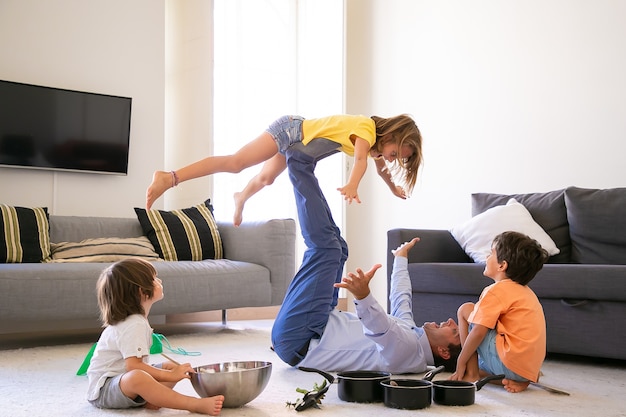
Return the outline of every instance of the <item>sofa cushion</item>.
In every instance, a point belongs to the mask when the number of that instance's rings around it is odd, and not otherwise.
[[[35,263],[43,261],[49,258],[50,254],[49,221],[48,211],[46,207],[35,208],[15,207],[1,204],[0,207],[0,263]]]
[[[626,264],[626,188],[602,189],[587,189],[575,187],[570,187],[565,190],[565,200],[572,244],[572,262],[584,264]]]
[[[145,235],[149,238],[160,257],[168,261],[179,261],[183,260],[196,261],[207,259],[222,259],[222,244],[220,235],[212,213],[213,209],[208,199],[204,203],[190,208],[169,211],[157,210],[147,210],[140,208],[134,208]]]
[[[474,216],[483,212],[490,208],[500,205],[506,204],[510,198],[514,198],[528,210],[533,218],[545,231],[554,241],[560,252],[549,259],[548,263],[566,263],[570,262],[571,256],[571,242],[569,234],[569,229],[567,213],[565,205],[564,189],[541,193],[513,194],[476,193],[471,195],[472,203],[472,215]]]
[[[155,252],[154,247],[147,237],[142,236],[135,238],[102,238],[86,239],[80,242],[69,242],[51,243],[51,257],[50,262],[114,262],[131,257],[136,257],[150,261],[159,260],[159,255]]]
[[[619,303],[626,303],[626,280],[622,279],[625,273],[626,267],[621,265],[550,264],[543,267],[528,285],[541,300],[546,299],[564,300],[564,302],[586,301],[607,301]],[[409,263],[408,268],[411,279],[413,293],[436,294],[447,294],[468,295],[467,301],[476,301],[484,288],[494,282],[484,276],[484,266],[471,263]],[[451,310],[448,314],[452,314],[455,310]]]
[[[490,252],[493,239],[502,232],[509,231],[514,231],[526,234],[537,241],[551,256],[559,253],[559,249],[550,237],[534,220],[526,208],[514,199],[510,199],[506,205],[493,207],[463,223],[452,228],[450,232],[467,254],[477,263],[485,263],[487,256]]]

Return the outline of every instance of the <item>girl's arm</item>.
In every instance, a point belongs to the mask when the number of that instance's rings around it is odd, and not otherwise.
[[[383,158],[378,158],[380,159],[375,159],[375,163],[377,170],[378,174],[388,186],[393,194],[398,197],[403,199],[407,198],[405,190],[400,186],[395,185],[392,178],[391,174]]]
[[[461,380],[465,374],[468,362],[477,351],[478,346],[481,344],[489,329],[485,326],[478,324],[474,324],[464,343],[460,354],[457,360],[456,372],[449,378],[453,380]]]
[[[144,362],[141,358],[133,357],[129,357],[125,359],[126,371],[137,369],[142,370],[148,373],[156,380],[160,382],[177,382],[183,379],[189,379],[194,370],[189,363],[169,366],[166,368],[161,369],[150,365]]]
[[[354,145],[355,149],[354,156],[354,162],[352,170],[349,177],[348,183],[344,186],[337,189],[350,204],[354,200],[359,203],[361,202],[358,196],[358,186],[367,168],[367,159],[370,148],[369,144],[366,140],[356,136]]]

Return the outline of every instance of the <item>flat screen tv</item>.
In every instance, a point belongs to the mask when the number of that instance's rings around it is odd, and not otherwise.
[[[126,175],[128,171],[131,108],[132,98],[40,86],[16,82],[0,80],[0,167],[10,167],[87,172]]]

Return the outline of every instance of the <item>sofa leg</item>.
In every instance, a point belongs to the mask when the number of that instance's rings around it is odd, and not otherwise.
[[[227,323],[227,310],[223,309],[222,312],[222,325],[226,325]]]

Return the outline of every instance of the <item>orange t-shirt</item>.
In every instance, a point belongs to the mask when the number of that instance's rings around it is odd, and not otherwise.
[[[495,283],[485,288],[468,319],[470,323],[479,324],[497,331],[496,348],[501,361],[508,369],[533,382],[537,381],[546,353],[546,324],[542,307],[535,293],[527,286],[521,285],[509,279]]]

